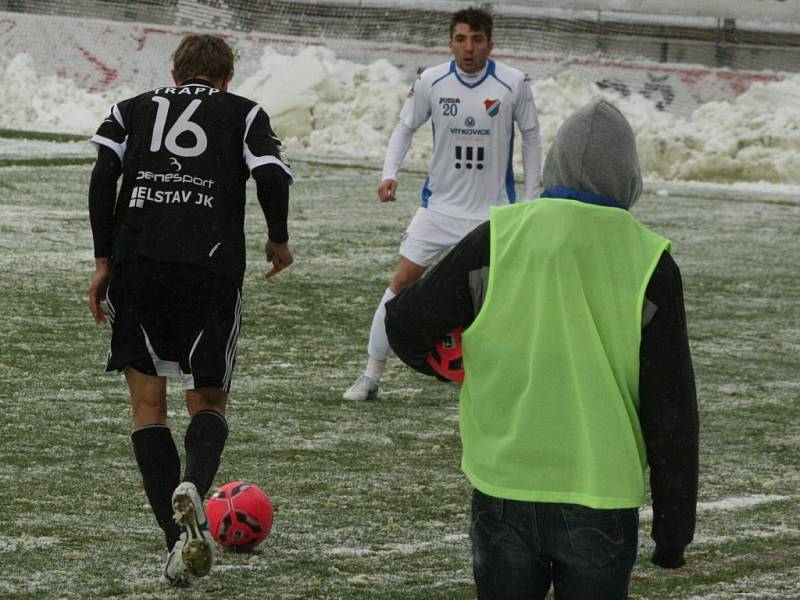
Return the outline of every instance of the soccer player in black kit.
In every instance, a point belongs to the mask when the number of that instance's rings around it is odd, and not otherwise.
[[[106,370],[123,370],[130,390],[133,420],[132,445],[148,499],[166,538],[167,552],[163,575],[174,586],[208,574],[215,557],[202,502],[215,476],[228,433],[225,411],[235,359],[241,316],[241,289],[245,265],[244,213],[246,180],[252,174],[267,223],[266,255],[273,268],[265,276],[270,277],[293,263],[287,234],[288,189],[293,177],[265,111],[256,103],[226,91],[233,74],[233,52],[223,38],[193,34],[183,39],[175,52],[172,75],[176,85],[158,88],[116,104],[91,139],[99,151],[89,187],[89,207],[96,266],[89,290],[89,308],[96,322],[112,321],[112,335]],[[183,376],[186,383],[186,405],[191,419],[184,437],[187,464],[182,478],[178,451],[167,423],[166,376]],[[117,194],[118,176],[123,178]]]

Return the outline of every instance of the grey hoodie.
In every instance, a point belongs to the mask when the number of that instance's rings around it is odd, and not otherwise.
[[[638,200],[642,190],[642,180],[634,133],[628,121],[615,106],[604,100],[599,100],[582,107],[566,119],[559,129],[547,155],[543,171],[543,186],[545,190],[556,187],[569,188],[579,192],[589,192],[618,200],[628,209]]]

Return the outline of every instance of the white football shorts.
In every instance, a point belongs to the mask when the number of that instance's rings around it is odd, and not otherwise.
[[[485,220],[480,220],[455,217],[432,211],[424,207],[420,207],[411,221],[401,241],[399,254],[405,258],[421,266],[427,267],[433,264],[448,250],[462,239]]]

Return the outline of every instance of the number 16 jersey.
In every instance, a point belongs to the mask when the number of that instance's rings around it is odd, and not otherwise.
[[[121,162],[123,178],[115,204],[112,258],[117,263],[143,256],[159,261],[195,264],[240,283],[245,269],[244,210],[246,181],[253,169],[263,165],[277,165],[291,178],[290,167],[282,156],[280,142],[273,132],[266,112],[251,100],[216,89],[207,82],[199,79],[188,81],[179,86],[159,88],[116,104],[90,141],[115,151]]]
[[[431,118],[433,134],[433,148],[429,174],[422,191],[422,204],[430,210],[452,216],[485,220],[489,216],[489,206],[516,202],[512,164],[515,121],[521,130],[538,129],[538,117],[530,86],[524,72],[488,59],[485,73],[473,82],[462,77],[453,61],[425,70],[416,82],[401,112],[400,121],[411,130],[416,130]]]

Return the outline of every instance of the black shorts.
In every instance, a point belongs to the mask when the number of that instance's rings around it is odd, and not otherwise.
[[[113,266],[106,298],[112,327],[112,337],[106,369],[110,371],[132,367],[144,374],[162,376],[185,376],[187,389],[212,387],[228,392],[234,366],[241,319],[241,290],[232,282],[218,275],[194,265],[141,259],[136,262],[127,262]]]

